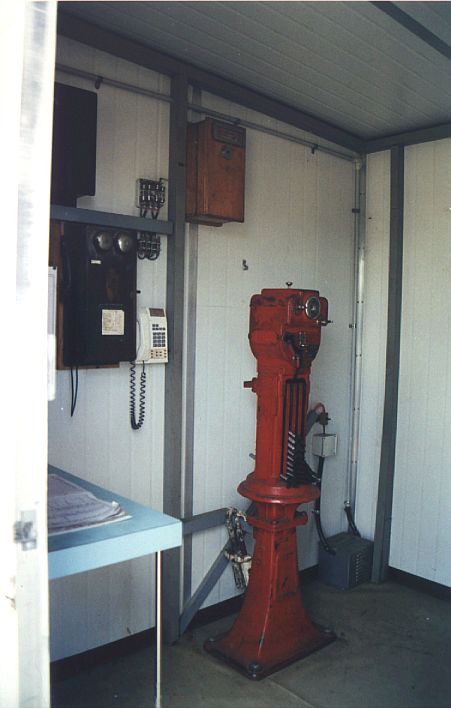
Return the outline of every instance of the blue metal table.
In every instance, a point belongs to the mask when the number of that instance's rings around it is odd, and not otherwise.
[[[109,502],[116,501],[131,518],[65,533],[49,536],[48,541],[49,580],[67,576],[150,554],[156,554],[156,633],[155,707],[160,708],[161,702],[161,569],[162,551],[180,546],[182,542],[182,522],[177,519],[139,504],[96,485],[92,484],[54,466],[48,465],[48,474],[56,474],[82,487],[99,498]]]

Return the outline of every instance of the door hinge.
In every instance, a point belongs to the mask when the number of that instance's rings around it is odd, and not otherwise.
[[[14,541],[21,544],[23,550],[32,550],[36,548],[37,544],[36,511],[22,511],[20,520],[15,522],[14,527]]]

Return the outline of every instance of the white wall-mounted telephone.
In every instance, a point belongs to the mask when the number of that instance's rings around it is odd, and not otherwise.
[[[137,347],[136,362],[148,364],[159,363],[168,363],[167,330],[167,321],[164,309],[142,307],[138,309],[137,330]]]
[[[136,343],[137,351],[135,361],[130,363],[130,421],[132,429],[137,430],[142,427],[145,415],[146,377],[145,364],[168,363],[167,321],[164,309],[140,307],[137,314]],[[135,413],[136,387],[136,364],[142,364],[139,388],[139,414],[137,420]]]

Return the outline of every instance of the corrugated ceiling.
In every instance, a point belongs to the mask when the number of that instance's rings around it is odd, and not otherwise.
[[[370,2],[157,2],[64,2],[61,6],[65,14],[73,14],[97,25],[216,74],[327,121],[364,139],[368,139],[450,122],[451,118],[450,62],[446,55],[451,36],[451,2],[417,2],[387,3],[421,25],[430,34],[422,38]]]

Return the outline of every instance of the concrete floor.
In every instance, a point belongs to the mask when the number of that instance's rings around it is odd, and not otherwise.
[[[335,708],[449,708],[451,704],[451,618],[447,601],[393,582],[378,585],[368,584],[343,592],[312,581],[303,590],[305,604],[313,621],[335,630],[337,641],[316,653],[258,682],[253,682],[206,653],[202,647],[204,640],[225,630],[233,623],[231,617],[188,631],[176,645],[163,649],[163,708]],[[92,667],[64,680],[54,680],[52,688],[52,708],[150,708],[153,704],[153,650],[147,649]]]

